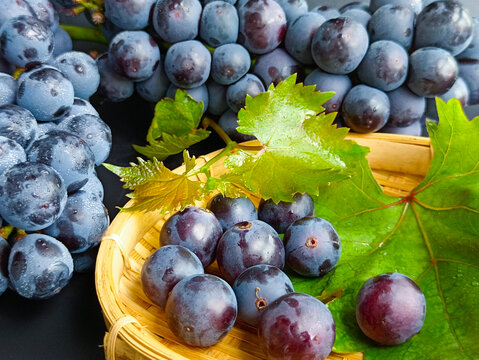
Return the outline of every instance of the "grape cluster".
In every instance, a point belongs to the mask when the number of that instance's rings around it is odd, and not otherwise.
[[[69,281],[74,269],[82,272],[93,267],[94,252],[109,224],[109,217],[103,202],[103,187],[95,172],[95,167],[105,161],[109,154],[112,143],[111,131],[88,100],[96,92],[100,82],[100,73],[96,62],[90,55],[72,50],[72,41],[68,34],[58,26],[58,13],[48,0],[29,0],[13,1],[7,0],[0,3],[0,211],[5,226],[16,228],[5,242],[2,238],[0,245],[0,294],[6,290],[5,284],[22,296],[35,299],[49,298],[59,292]],[[17,79],[12,76],[15,68],[23,68]]]

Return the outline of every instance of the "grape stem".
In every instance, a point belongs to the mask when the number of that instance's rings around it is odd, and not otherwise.
[[[95,42],[108,45],[108,40],[105,38],[100,29],[96,28],[92,28],[76,26],[72,25],[60,25],[70,36],[74,40],[79,40],[86,41]]]

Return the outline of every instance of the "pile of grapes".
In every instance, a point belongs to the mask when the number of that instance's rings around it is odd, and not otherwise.
[[[144,292],[152,302],[165,310],[166,320],[173,333],[189,345],[204,347],[214,345],[223,339],[237,321],[256,328],[262,348],[269,359],[325,359],[330,353],[334,344],[336,332],[333,316],[327,307],[315,297],[294,291],[291,280],[282,270],[285,266],[303,277],[322,277],[335,267],[341,254],[341,242],[333,226],[327,221],[314,215],[314,203],[308,194],[296,194],[292,203],[262,201],[257,209],[248,198],[229,198],[219,194],[209,201],[207,208],[189,207],[172,215],[164,224],[160,232],[160,247],[145,261],[141,273],[141,284]],[[426,310],[425,298],[418,286],[406,276],[398,273],[380,274],[367,281],[358,294],[356,313],[358,324],[366,335],[381,344],[391,345],[403,343],[419,332],[424,322]],[[216,260],[220,276],[211,274],[212,267],[206,268]],[[280,239],[279,233],[284,233],[284,240]]]
[[[72,50],[72,39],[58,24],[58,13],[48,0],[1,0],[0,5],[0,215],[3,220],[2,236],[0,240],[0,295],[9,287],[25,298],[44,299],[57,294],[69,281],[74,270],[80,273],[93,266],[94,252],[109,224],[109,217],[103,202],[103,187],[94,169],[107,159],[112,145],[111,131],[88,100],[97,90],[100,79],[97,63],[90,55]],[[14,71],[19,80],[11,76]]]

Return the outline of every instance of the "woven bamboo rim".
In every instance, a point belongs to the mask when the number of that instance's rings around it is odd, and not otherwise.
[[[170,360],[205,359],[265,359],[258,342],[254,329],[237,324],[224,340],[214,346],[206,348],[197,348],[185,345],[169,330],[165,318],[164,311],[151,303],[142,291],[139,279],[141,268],[145,260],[159,245],[159,233],[166,218],[154,212],[144,214],[123,212],[118,214],[112,222],[102,241],[97,260],[95,279],[97,293],[108,331],[104,339],[105,356],[109,360],[123,360],[166,359]],[[368,159],[374,175],[387,194],[394,196],[405,196],[420,182],[427,173],[432,155],[430,139],[389,134],[371,134],[363,135],[351,134],[347,137],[355,140],[360,144],[372,148]],[[354,360],[363,359],[361,354],[333,354],[327,359],[342,360]],[[217,175],[225,171],[222,163],[215,163],[211,170]],[[198,163],[203,163],[214,156],[217,152],[199,158]],[[217,269],[214,264],[206,271],[215,273]],[[196,205],[204,206],[207,200]],[[256,206],[259,199],[252,199]]]

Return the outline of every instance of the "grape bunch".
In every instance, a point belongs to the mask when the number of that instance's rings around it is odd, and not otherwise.
[[[44,299],[55,295],[68,283],[74,271],[83,272],[93,267],[96,248],[109,224],[109,217],[103,202],[103,187],[94,169],[109,156],[112,143],[111,130],[88,100],[98,90],[100,75],[96,61],[88,54],[72,50],[72,38],[58,25],[58,12],[49,0],[4,0],[0,5],[0,214],[8,236],[1,241],[0,262],[0,294],[9,287],[23,297],[35,299]]]

